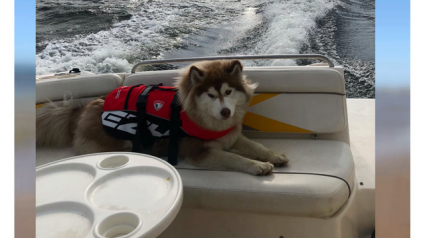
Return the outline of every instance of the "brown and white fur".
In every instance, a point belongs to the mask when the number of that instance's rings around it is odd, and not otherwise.
[[[218,139],[206,141],[197,138],[187,137],[179,139],[179,156],[189,163],[196,166],[218,169],[225,169],[242,172],[254,175],[265,175],[271,173],[275,165],[279,166],[288,163],[286,156],[274,153],[263,146],[243,136],[241,132],[243,119],[257,84],[252,84],[242,73],[243,66],[238,60],[219,60],[198,62],[182,70],[180,76],[176,82],[180,102],[190,119],[205,129],[220,131],[235,127],[228,134]],[[131,151],[131,145],[130,141],[119,140],[112,137],[105,132],[102,125],[101,117],[104,100],[100,98],[87,103],[82,103],[75,100],[64,101],[61,105],[51,103],[37,110],[36,121],[37,144],[47,146],[68,146],[73,145],[78,154],[112,151]],[[156,142],[150,152],[154,156],[166,156],[168,152],[168,139],[161,139]]]

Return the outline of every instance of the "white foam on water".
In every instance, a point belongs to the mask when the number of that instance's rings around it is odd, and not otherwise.
[[[122,44],[113,31],[103,31],[98,33],[89,35],[69,42],[70,41],[61,40],[49,43],[43,51],[36,55],[37,75],[69,70],[71,68],[75,67],[95,73],[99,73],[126,72],[131,70],[131,66],[125,57],[133,52],[133,50],[141,42],[130,42],[126,44]]]
[[[293,0],[289,1],[277,1],[273,3],[269,3],[265,6],[263,16],[269,25],[268,29],[263,34],[260,41],[256,44],[255,48],[248,50],[248,54],[298,54],[302,46],[308,42],[309,36],[309,32],[316,27],[316,20],[323,17],[338,4],[338,0]],[[274,65],[296,65],[294,60],[275,60],[271,63]]]
[[[95,73],[108,73],[129,72],[136,61],[152,58],[162,52],[170,50],[183,44],[184,38],[195,32],[230,20],[238,12],[241,5],[228,0],[191,2],[192,1],[178,1],[166,0],[162,1],[153,1],[145,2],[129,20],[116,23],[108,30],[102,31],[85,36],[78,35],[70,39],[65,39],[48,42],[46,48],[36,55],[36,71],[37,75],[49,74],[68,70],[75,67]]]
[[[226,0],[193,2],[164,0],[165,1],[150,1],[142,4],[129,20],[116,23],[108,30],[102,31],[84,36],[78,35],[70,39],[65,39],[48,42],[46,48],[36,55],[36,75],[49,74],[69,70],[75,67],[95,73],[107,73],[130,72],[133,65],[140,60],[149,59],[159,56],[163,53],[182,46],[187,43],[186,38],[192,35],[201,34],[203,29],[213,28],[237,20],[239,27],[233,31],[234,36],[228,39],[228,44],[220,46],[226,48],[232,43],[237,43],[237,38],[241,37],[261,21],[267,21],[267,30],[256,37],[261,38],[251,48],[237,53],[248,54],[298,54],[301,48],[308,40],[308,32],[315,27],[317,19],[325,16],[327,12],[336,6],[338,0],[302,0],[280,1],[259,1],[253,0],[243,3]],[[294,60],[275,60],[272,65],[295,65]],[[255,14],[253,5],[266,4],[262,12]]]

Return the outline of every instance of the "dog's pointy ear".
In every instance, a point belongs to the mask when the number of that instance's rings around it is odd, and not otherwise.
[[[235,76],[240,76],[242,73],[243,66],[239,60],[232,60],[231,62],[231,66],[229,67],[227,71],[230,75]]]
[[[195,66],[191,66],[190,70],[189,71],[189,75],[191,82],[192,85],[199,83],[203,81],[205,77],[205,75],[200,69]]]

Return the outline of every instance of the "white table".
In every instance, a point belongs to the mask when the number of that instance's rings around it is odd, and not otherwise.
[[[102,153],[73,157],[36,167],[36,225],[37,237],[41,238],[58,237],[85,237],[89,238],[114,237],[156,237],[164,231],[177,215],[182,203],[182,194],[183,188],[181,179],[176,169],[166,162],[158,158],[142,154],[123,152],[116,152],[112,153]]]

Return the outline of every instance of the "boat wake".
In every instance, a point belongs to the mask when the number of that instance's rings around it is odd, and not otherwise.
[[[374,1],[366,0],[262,0],[232,1],[228,0],[191,2],[187,0],[177,1],[166,0],[96,1],[88,3],[82,0],[73,2],[46,0],[37,0],[37,40],[36,71],[38,75],[65,71],[75,67],[95,73],[107,73],[130,72],[133,65],[141,60],[163,58],[192,57],[224,55],[320,53],[328,56],[338,65],[343,65],[346,70],[345,75],[347,82],[347,93],[349,97],[374,97],[374,57],[368,52],[374,52]],[[244,65],[294,65],[312,62],[299,60],[276,60],[272,61],[245,61]],[[359,25],[368,31],[358,33],[354,25]],[[356,38],[361,38],[364,45],[355,45]],[[373,30],[369,27],[368,23],[373,23]]]

